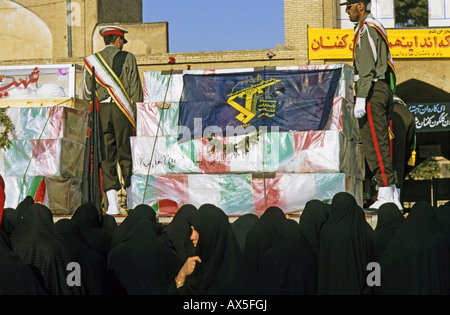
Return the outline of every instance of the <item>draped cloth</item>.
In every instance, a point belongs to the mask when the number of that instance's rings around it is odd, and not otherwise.
[[[317,266],[313,251],[307,240],[301,233],[298,223],[293,220],[286,218],[282,210],[277,207],[269,207],[255,224],[252,229],[248,232],[247,236],[245,256],[248,263],[256,280],[256,294],[269,295],[307,295],[316,294],[316,284]]]
[[[101,256],[102,262],[105,269],[106,267],[106,260],[110,250],[111,246],[111,236],[107,230],[103,228],[102,217],[99,213],[97,207],[92,203],[86,203],[81,205],[77,208],[72,216],[71,220],[77,223],[81,230],[81,233],[85,239],[93,249],[96,252]]]
[[[372,236],[373,230],[365,219],[364,211],[358,206],[353,196],[345,192],[340,192],[335,195],[332,200],[330,212],[330,216],[320,231],[319,244],[318,279],[318,294],[348,294],[352,295],[371,294],[371,288],[367,286],[367,266],[369,262],[375,262]]]
[[[257,215],[250,213],[248,213],[241,216],[232,223],[232,228],[235,234],[241,249],[244,254],[245,252],[245,246],[247,234],[258,220],[258,216],[255,216]]]
[[[219,208],[210,204],[203,204],[194,215],[189,218],[189,222],[199,234],[199,238],[196,248],[196,254],[201,258],[201,263],[198,262],[192,274],[187,277],[183,286],[180,290],[180,294],[195,295],[230,295],[251,294],[253,290],[251,280],[240,248],[231,226],[227,215]]]
[[[448,246],[448,242],[437,221],[435,211],[429,202],[423,201],[419,201],[413,205],[408,215],[383,253],[379,261],[381,270],[381,286],[377,292],[389,295],[403,294],[420,295],[450,295],[450,263]]]
[[[374,230],[374,245],[375,255],[378,260],[380,258],[382,253],[385,249],[394,236],[396,232],[404,220],[404,217],[397,207],[394,203],[388,203],[381,205],[377,212],[377,224]]]
[[[3,215],[1,221],[1,229],[5,232],[8,237],[10,237],[14,230],[20,218],[19,213],[16,209],[12,208],[5,208],[3,211]]]
[[[31,205],[17,226],[11,237],[11,243],[13,249],[25,263],[31,265],[39,271],[49,293],[53,295],[73,295],[84,294],[82,287],[74,286],[69,286],[66,281],[67,275],[66,269],[69,263],[72,261],[67,244],[62,237],[56,230],[54,226],[52,212],[44,205],[37,203]]]
[[[180,258],[184,262],[189,257],[195,255],[195,248],[190,238],[192,231],[190,224],[188,222],[188,218],[192,215],[197,211],[196,207],[190,204],[187,204],[180,207],[174,216],[172,220],[164,229],[165,232],[172,243],[176,251]]]
[[[80,227],[72,220],[67,218],[59,219],[55,224],[55,229],[62,235],[68,246],[73,262],[76,262],[80,265],[82,281],[88,295],[102,295],[106,293],[106,272],[100,254],[96,253],[82,235]]]
[[[299,225],[302,233],[308,241],[317,257],[319,250],[319,239],[320,231],[324,223],[328,220],[330,213],[330,205],[326,204],[320,200],[314,199],[308,201],[305,205],[304,209],[301,214]]]
[[[13,250],[9,239],[4,231],[0,230],[0,296],[9,295],[45,295],[49,293],[46,290],[42,280],[34,273],[32,268],[21,259]]]
[[[156,214],[152,207],[146,204],[141,204],[132,209],[129,211],[128,215],[114,231],[111,242],[111,248],[113,248],[126,238],[128,234],[136,225],[139,221],[144,220],[148,220],[156,222]]]
[[[128,295],[163,295],[176,294],[175,278],[182,265],[182,262],[174,250],[165,242],[165,238],[157,235],[158,226],[155,222],[148,220],[140,220],[134,227],[122,242],[113,248],[110,253],[108,259],[108,270],[122,286]]]

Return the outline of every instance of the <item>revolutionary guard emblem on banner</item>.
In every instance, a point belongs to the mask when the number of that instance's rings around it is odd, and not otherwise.
[[[271,90],[269,89],[281,80],[272,78],[263,81],[259,75],[257,77],[239,82],[236,86],[233,87],[232,92],[228,94],[228,98],[227,103],[240,112],[235,118],[241,121],[246,127],[250,121],[257,115],[257,111],[259,111],[258,117],[264,116],[272,117],[275,115],[276,105],[276,100],[265,100],[263,96]],[[243,102],[244,106],[238,104]]]

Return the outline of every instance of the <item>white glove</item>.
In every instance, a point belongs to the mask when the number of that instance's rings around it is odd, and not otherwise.
[[[362,118],[366,113],[366,98],[357,97],[356,100],[354,108],[354,116],[357,118]]]

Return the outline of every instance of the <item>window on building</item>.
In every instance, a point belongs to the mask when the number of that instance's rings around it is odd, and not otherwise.
[[[383,24],[385,28],[389,29],[396,28],[401,28],[450,27],[450,0],[372,0],[371,12],[373,16]],[[348,16],[345,12],[345,6],[338,6],[343,0],[335,0],[338,8],[337,17],[341,29],[353,29],[354,23],[349,21]]]

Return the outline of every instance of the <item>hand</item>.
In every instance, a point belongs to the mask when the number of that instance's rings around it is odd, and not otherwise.
[[[354,116],[357,118],[362,118],[366,113],[366,98],[357,97],[356,100],[354,108]]]
[[[175,279],[177,286],[177,288],[183,285],[185,281],[185,278],[193,272],[195,268],[197,261],[201,263],[201,260],[199,256],[193,256],[188,258],[180,270],[178,274]]]

